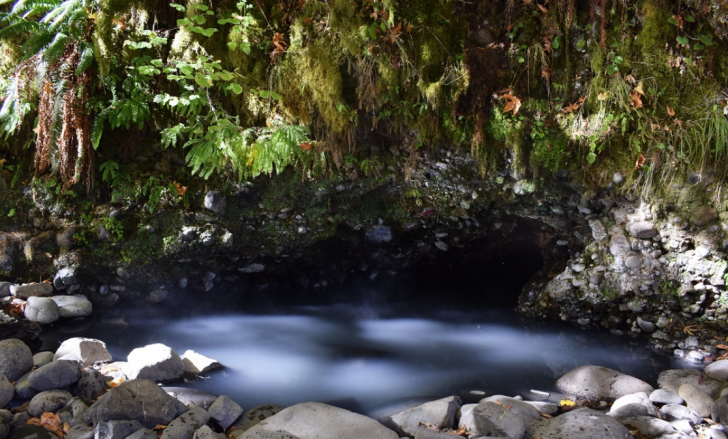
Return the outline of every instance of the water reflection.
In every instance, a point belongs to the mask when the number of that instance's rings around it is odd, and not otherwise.
[[[180,353],[191,349],[221,362],[226,369],[189,386],[217,394],[227,394],[245,407],[268,403],[288,405],[304,401],[322,401],[368,413],[394,400],[442,397],[466,389],[487,389],[507,394],[515,394],[535,388],[549,390],[557,378],[570,369],[585,364],[597,364],[623,371],[654,383],[655,373],[670,366],[670,358],[656,355],[641,343],[607,334],[582,332],[572,328],[522,321],[511,310],[484,313],[434,313],[403,318],[401,313],[378,312],[343,306],[293,307],[277,314],[261,315],[234,314],[193,317],[175,320],[150,319],[148,315],[127,318],[128,328],[121,336],[99,335],[98,328],[90,328],[85,335],[103,339],[116,359],[123,360],[131,349],[150,343],[165,343]],[[63,339],[82,334],[64,334]]]

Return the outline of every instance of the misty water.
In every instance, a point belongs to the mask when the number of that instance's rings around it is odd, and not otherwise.
[[[442,305],[418,306],[367,301],[355,303],[323,303],[312,306],[299,305],[259,307],[253,311],[240,311],[246,306],[232,306],[229,302],[211,306],[201,296],[178,307],[148,306],[127,309],[121,314],[101,315],[92,323],[59,327],[44,332],[43,349],[53,350],[66,338],[81,336],[98,338],[104,341],[115,360],[124,360],[132,349],[153,343],[163,343],[182,353],[190,349],[219,361],[225,368],[198,380],[171,384],[229,396],[246,408],[262,404],[288,405],[308,401],[320,401],[370,415],[383,408],[456,394],[468,390],[483,390],[514,395],[534,389],[550,391],[558,377],[577,366],[591,364],[613,368],[655,384],[657,373],[672,366],[673,358],[653,352],[644,341],[602,332],[590,332],[558,323],[523,319],[511,309],[471,307],[443,309]]]

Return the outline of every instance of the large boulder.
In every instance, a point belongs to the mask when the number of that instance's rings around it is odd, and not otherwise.
[[[50,297],[58,306],[60,318],[74,318],[85,317],[91,314],[93,307],[91,302],[83,295],[59,295]]]
[[[527,432],[530,437],[569,439],[634,439],[628,429],[613,418],[595,410],[584,408],[580,408],[550,419],[533,424]]]
[[[418,430],[423,429],[421,423],[435,425],[439,428],[451,428],[455,423],[455,416],[461,405],[461,401],[459,397],[455,396],[451,396],[434,401],[431,401],[407,410],[403,411],[392,416],[391,420],[402,434],[414,436]]]
[[[342,439],[398,439],[399,437],[396,433],[370,418],[342,409],[324,404],[309,402],[295,405],[287,408],[277,414],[262,421],[245,432],[240,438],[244,439]]]
[[[70,393],[64,390],[49,390],[38,393],[31,399],[27,410],[29,415],[35,417],[39,417],[46,412],[55,412],[64,407],[73,397]]]
[[[222,365],[217,361],[191,350],[187,350],[181,357],[184,364],[184,371],[187,373],[198,374],[205,373],[222,368]]]
[[[494,395],[480,400],[480,403],[489,402],[493,402],[508,408],[509,411],[519,416],[524,422],[526,426],[528,426],[543,419],[538,408],[531,403],[509,397],[502,395]],[[541,407],[550,411],[544,404]]]
[[[86,423],[95,425],[100,422],[112,420],[138,420],[144,427],[152,428],[159,424],[166,425],[179,415],[187,410],[181,402],[169,395],[152,381],[143,379],[137,379],[124,382],[104,395],[87,410],[84,418]]]
[[[221,426],[226,429],[228,428],[242,415],[243,411],[242,407],[234,401],[225,395],[221,395],[213,402],[207,410],[213,419]]]
[[[690,384],[709,395],[713,399],[717,398],[720,394],[721,390],[728,387],[728,382],[705,375],[702,371],[693,369],[674,369],[663,371],[658,377],[657,383],[659,387],[679,394],[679,388],[684,384]]]
[[[474,437],[485,436],[494,436],[515,439],[521,439],[526,431],[526,425],[519,415],[512,413],[503,406],[493,402],[485,402],[478,405],[462,414],[459,422],[458,427],[468,429]]]
[[[24,315],[29,320],[41,324],[51,324],[60,318],[60,312],[57,304],[53,299],[46,297],[42,297],[32,296],[27,299]]]
[[[190,410],[182,414],[171,422],[166,429],[162,432],[161,439],[187,439],[191,437],[197,429],[206,424],[210,418],[210,414],[204,409],[193,405]]]
[[[260,405],[262,406],[257,406],[245,412],[233,425],[237,431],[246,431],[266,419],[276,414],[285,409],[285,407],[277,405]]]
[[[598,366],[587,365],[579,367],[568,372],[556,382],[556,386],[559,391],[574,396],[594,400],[603,399],[612,401],[626,395],[641,392],[650,393],[654,390],[652,386],[643,381],[612,369]]]
[[[127,362],[123,367],[123,371],[129,379],[145,379],[157,381],[164,381],[177,379],[181,377],[184,372],[184,365],[183,361],[177,353],[167,346],[158,343],[135,349],[128,355]]]
[[[59,389],[77,382],[81,377],[81,367],[77,362],[73,361],[59,360],[50,363],[35,370],[29,375],[28,380],[33,389],[40,391]]]
[[[8,339],[4,340],[0,340],[0,373],[4,374],[9,381],[15,381],[33,368],[33,356],[31,350],[25,343],[18,339]]]
[[[706,366],[704,370],[705,374],[717,379],[725,381],[728,379],[728,360],[718,360]]]
[[[54,356],[54,360],[70,360],[77,361],[84,366],[90,366],[98,362],[104,363],[113,361],[112,357],[108,351],[104,342],[99,340],[87,338],[76,337],[67,340],[62,343],[56,351]]]
[[[14,285],[10,287],[10,293],[15,297],[26,300],[31,297],[43,297],[50,296],[53,292],[53,286],[49,284],[45,283],[34,283],[30,284]]]

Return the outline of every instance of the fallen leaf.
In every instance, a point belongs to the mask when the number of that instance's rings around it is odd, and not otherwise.
[[[506,411],[507,410],[511,410],[509,409],[513,406],[511,405],[506,406],[504,407]]]
[[[12,409],[11,410],[12,413],[19,413],[27,411],[29,406],[30,401],[29,400],[27,401],[21,405]]]
[[[63,424],[58,415],[54,413],[50,412],[44,412],[40,418],[32,418],[27,421],[26,424],[37,425],[41,426],[51,431],[60,437],[64,437]]]
[[[419,422],[418,426],[422,426],[428,429],[439,432],[440,430],[439,426],[435,424],[423,422]]]
[[[716,348],[721,349],[728,350],[728,346],[724,344],[720,344],[715,346]]]
[[[630,74],[625,78],[628,83],[633,84],[636,82],[637,82],[633,75]]]
[[[536,5],[541,12],[543,14],[547,14],[548,10],[547,8],[541,5],[538,4]]]
[[[674,123],[679,126],[682,127],[682,121],[678,119],[674,119]]]
[[[300,145],[301,149],[305,151],[307,151],[311,150],[312,144],[309,142],[301,142]]]
[[[645,94],[643,90],[643,83],[641,80],[636,87],[635,86],[634,91],[642,95],[646,95]]]
[[[167,426],[165,425],[158,424],[151,430],[156,431],[161,431],[167,428]]]
[[[666,108],[668,115],[672,117],[675,116],[675,111],[669,106],[666,107]]]
[[[453,431],[447,432],[447,434],[457,435],[466,437],[470,435],[472,433],[468,430],[467,425],[464,424],[463,426],[458,429]]]
[[[644,155],[640,154],[635,164],[635,170],[636,170],[643,167],[645,162],[645,158]]]
[[[563,408],[571,408],[575,406],[575,402],[571,400],[567,399],[563,399],[559,401],[559,406]]]
[[[512,91],[508,90],[509,91],[500,97],[507,99],[507,102],[503,110],[503,113],[511,112],[515,115],[517,114],[521,106],[521,99],[512,94]]]
[[[551,76],[552,70],[550,67],[547,67],[543,69],[541,73],[541,76],[547,80],[545,81],[549,81],[551,80]]]
[[[597,99],[600,101],[604,101],[608,99],[610,97],[610,93],[606,91],[604,92],[602,92],[597,95]]]
[[[187,186],[184,186],[179,183],[175,183],[175,187],[178,194],[180,196],[184,195],[188,189]]]
[[[632,92],[634,93],[630,93],[631,102],[632,106],[636,109],[644,107],[643,106],[640,96],[640,94],[636,92]]]
[[[542,413],[539,415],[545,418],[550,419],[554,417],[550,415],[545,413]]]

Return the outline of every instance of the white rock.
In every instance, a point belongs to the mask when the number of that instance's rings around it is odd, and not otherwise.
[[[208,372],[214,370],[221,369],[222,365],[217,361],[191,350],[187,350],[181,357],[184,364],[184,371],[188,373],[199,374]]]

